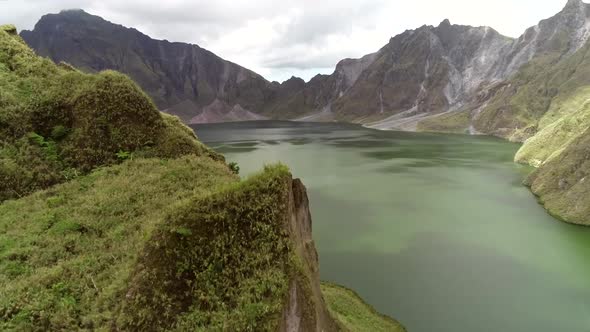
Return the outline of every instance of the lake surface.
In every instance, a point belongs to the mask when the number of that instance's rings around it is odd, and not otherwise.
[[[314,236],[320,257],[321,278],[351,287],[379,311],[398,319],[412,332],[467,332],[490,331],[497,332],[590,331],[590,228],[565,224],[550,217],[521,182],[530,169],[513,163],[512,159],[519,146],[495,138],[454,135],[424,134],[376,131],[353,125],[274,122],[253,122],[194,126],[200,139],[240,165],[243,176],[260,170],[263,165],[280,161],[289,165],[295,177],[300,177],[307,187],[311,203]]]

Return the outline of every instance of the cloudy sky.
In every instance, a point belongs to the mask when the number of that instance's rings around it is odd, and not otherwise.
[[[444,18],[449,18],[453,24],[480,25],[490,26],[508,36],[517,37],[528,27],[536,24],[539,20],[552,16],[564,7],[567,0],[341,0],[98,0],[0,0],[0,23],[15,23],[19,29],[32,29],[37,20],[44,14],[58,12],[62,9],[80,8],[113,22],[135,28],[155,38],[194,43],[210,50],[224,58],[254,70],[270,80],[282,81],[294,75],[307,80],[318,73],[331,73],[338,60],[349,57],[358,57],[376,51],[388,42],[389,38],[408,29],[413,29],[425,24],[438,25]]]

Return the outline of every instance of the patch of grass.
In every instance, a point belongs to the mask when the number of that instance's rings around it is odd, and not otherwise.
[[[544,164],[529,176],[525,183],[530,186],[532,191],[538,196],[540,201],[551,214],[560,219],[570,223],[585,225],[590,225],[590,129],[588,129],[569,144],[564,151]]]
[[[202,196],[238,179],[227,167],[206,157],[187,156],[176,160],[134,159],[117,166],[102,168],[87,175],[18,200],[4,202],[0,207],[0,330],[7,331],[40,330],[63,331],[107,329],[113,322],[128,291],[128,282],[134,274],[136,264],[147,242],[152,241],[153,233],[164,228],[163,222],[179,214],[173,210],[191,205],[195,196]],[[178,237],[191,236],[186,230],[176,226]],[[203,287],[203,293],[211,290]]]
[[[471,120],[470,113],[466,111],[458,111],[434,116],[420,121],[417,125],[417,131],[428,132],[433,132],[454,133],[463,134],[469,131],[470,122]]]
[[[541,119],[540,123],[541,129],[536,135],[526,141],[516,155],[515,159],[517,162],[526,163],[537,167],[559,156],[570,144],[590,127],[590,86],[584,86],[565,96],[561,96],[554,101],[548,113]]]
[[[322,282],[321,289],[331,314],[336,320],[343,331],[360,332],[380,332],[378,331],[401,332],[406,331],[404,327],[396,321],[386,316],[379,313],[373,308],[362,300],[355,292],[345,287],[326,282]]]

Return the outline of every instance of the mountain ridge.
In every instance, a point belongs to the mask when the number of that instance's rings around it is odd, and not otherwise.
[[[514,160],[540,168],[527,180],[532,190],[553,214],[569,222],[590,224],[589,220],[571,199],[577,193],[590,192],[585,169],[575,165],[586,165],[584,157],[576,155],[580,150],[572,144],[587,143],[586,135],[590,135],[590,109],[585,101],[590,99],[590,64],[585,60],[590,38],[590,5],[580,0],[569,0],[561,11],[529,28],[518,38],[505,37],[492,28],[454,25],[447,18],[437,26],[426,25],[394,36],[378,51],[357,59],[342,59],[331,75],[316,75],[308,83],[294,77],[282,83],[270,82],[258,76],[240,84],[237,79],[229,80],[232,93],[225,94],[211,88],[227,74],[217,69],[210,74],[213,78],[192,92],[199,98],[186,98],[165,111],[178,115],[186,122],[212,122],[270,118],[306,121],[340,121],[358,123],[374,129],[447,132],[494,135],[508,140],[525,143]],[[35,44],[34,34],[46,35],[72,47],[74,53],[81,49],[70,38],[50,30],[21,34],[43,55],[44,47]],[[127,71],[142,86],[150,91],[145,82]],[[205,99],[197,94],[209,91]],[[197,58],[191,64],[200,65]]]
[[[108,68],[127,73],[146,89],[161,109],[179,116],[187,123],[271,119],[296,119],[308,121],[343,121],[360,123],[379,129],[416,130],[429,128],[428,121],[452,117],[455,111],[469,109],[468,124],[462,123],[463,129],[506,137],[513,136],[515,128],[488,128],[477,121],[482,110],[493,96],[481,97],[519,71],[523,66],[539,56],[549,52],[557,52],[561,56],[569,56],[583,46],[590,36],[589,8],[582,0],[570,0],[560,12],[528,29],[518,38],[505,37],[490,27],[475,27],[453,24],[446,18],[437,27],[427,25],[395,35],[380,50],[357,59],[344,59],[338,62],[333,73],[329,75],[317,75],[308,82],[290,79],[281,83],[268,81],[254,72],[222,59],[197,45],[155,40],[132,28],[125,28],[79,10],[46,15],[40,20],[32,31],[24,31],[20,34],[37,52],[58,61],[70,62],[79,67],[100,70]],[[147,75],[137,68],[145,52],[135,52],[115,43],[113,53],[136,55],[141,59],[124,63],[118,58],[104,64],[91,58],[81,59],[70,53],[80,53],[86,47],[67,29],[69,16],[81,16],[77,24],[100,19],[106,28],[107,24],[139,34],[141,42],[156,44],[160,48],[189,47],[207,55],[195,56],[189,61],[180,61],[187,55],[172,51],[163,52],[172,64],[160,75]],[[58,52],[43,44],[41,39],[64,45]],[[226,105],[214,115],[207,115],[207,108],[217,108],[221,104]],[[92,49],[101,58],[108,58],[109,51]],[[63,17],[64,23],[58,28],[49,23]],[[92,39],[95,31],[87,31],[82,36]],[[162,63],[149,67],[157,72]],[[512,139],[525,140],[527,135],[516,136]]]

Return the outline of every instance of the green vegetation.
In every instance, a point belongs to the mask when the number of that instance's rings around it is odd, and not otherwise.
[[[240,170],[240,169],[239,165],[235,162],[230,162],[228,165],[230,169],[235,173],[233,174],[239,174]]]
[[[558,155],[550,160],[529,176],[526,182],[551,214],[564,221],[577,224],[590,225],[590,156],[587,151],[590,144],[590,128],[575,139]]]
[[[515,157],[516,161],[530,164],[534,166],[539,166],[557,157],[578,137],[590,126],[590,86],[585,86],[575,90],[575,92],[556,97],[552,104],[550,109],[540,122],[540,131],[534,136],[526,141]]]
[[[121,165],[100,169],[88,175],[17,200],[4,202],[0,207],[0,330],[51,330],[106,329],[111,323],[125,295],[128,281],[138,256],[154,230],[176,206],[197,195],[209,192],[218,186],[237,179],[224,165],[202,157],[184,157],[176,160],[140,159],[128,161]]]
[[[382,331],[399,332],[405,331],[404,327],[396,321],[375,311],[371,306],[367,304],[353,291],[347,288],[323,281],[321,287],[331,314],[337,321],[343,331],[365,331],[378,332]]]
[[[291,271],[294,267],[290,262],[289,236],[284,228],[291,177],[286,167],[278,166],[265,169],[264,173],[210,194],[201,195],[176,206],[163,222],[158,225],[140,258],[131,280],[118,325],[124,330],[144,330],[154,327],[176,326],[178,330],[185,331],[197,327],[218,330],[245,331],[268,331],[277,329],[287,294]]]
[[[108,70],[95,75],[84,74],[65,64],[57,66],[50,61],[36,56],[17,35],[13,26],[3,26],[0,31],[0,201],[23,196],[30,193],[87,173],[98,166],[115,164],[123,160],[121,152],[133,153],[138,156],[173,158],[188,154],[216,155],[196,140],[193,132],[179,121],[168,116],[162,116],[150,100],[128,77]]]
[[[0,330],[50,330],[105,329],[115,323],[121,330],[166,330],[170,328],[181,331],[194,329],[271,331],[278,326],[291,278],[297,278],[300,272],[285,228],[291,179],[287,167],[279,166],[266,168],[265,172],[241,183],[225,165],[203,157],[184,157],[174,160],[148,159],[130,160],[120,165],[101,169],[69,182],[15,201],[4,202],[0,208]]]
[[[571,56],[563,58],[561,51],[565,48],[560,44],[563,40],[567,40],[566,36],[554,36],[555,40],[554,50],[543,54],[522,67],[513,77],[498,87],[494,96],[480,114],[476,117],[474,124],[479,131],[491,133],[516,141],[523,141],[533,136],[541,129],[556,121],[566,114],[573,110],[568,107],[567,102],[578,89],[590,85],[590,59],[586,56],[590,48],[590,44],[586,45]]]
[[[471,120],[469,111],[459,111],[457,112],[445,113],[438,115],[436,115],[420,121],[417,126],[417,131],[430,132],[456,133],[463,134],[469,131],[470,122]]]
[[[337,329],[325,306],[319,289],[317,259],[307,219],[299,220],[308,208],[305,190],[300,182],[293,180],[286,165],[266,166],[263,172],[243,181],[238,178],[239,166],[235,163],[226,165],[223,157],[200,143],[191,129],[183,125],[178,118],[160,113],[142,91],[127,77],[112,71],[86,75],[67,64],[56,65],[33,54],[18,37],[14,26],[1,26],[0,36],[0,330],[5,331],[154,331],[175,330],[275,331],[295,322],[305,330],[320,329],[331,331]]]

